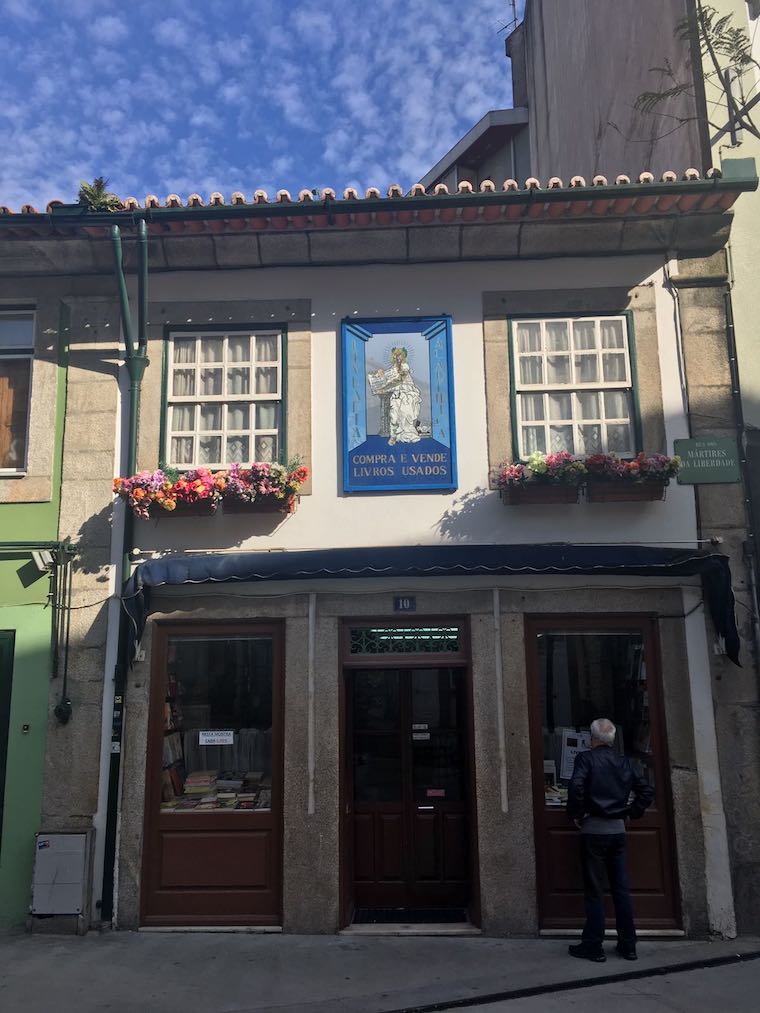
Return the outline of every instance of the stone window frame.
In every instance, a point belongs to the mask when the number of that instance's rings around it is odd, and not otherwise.
[[[638,402],[637,420],[640,434],[635,442],[648,453],[667,452],[662,396],[655,294],[653,284],[644,284],[631,287],[538,290],[532,291],[488,291],[483,293],[484,351],[489,479],[492,488],[496,488],[496,477],[502,462],[519,460],[513,440],[513,392],[510,380],[510,320],[528,317],[542,318],[553,317],[628,315],[631,347],[635,343],[635,357],[637,364],[637,380],[635,396]]]
[[[166,403],[164,395],[166,370],[165,355],[169,332],[195,325],[198,331],[236,326],[282,331],[283,338],[284,386],[284,443],[288,459],[298,457],[312,471],[311,301],[304,298],[266,300],[157,300],[148,306],[148,357],[150,361],[143,380],[141,412],[138,441],[138,469],[155,469],[162,463]],[[312,487],[311,477],[300,489],[299,495],[311,495]]]

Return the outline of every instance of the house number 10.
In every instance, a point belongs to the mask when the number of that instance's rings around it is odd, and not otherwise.
[[[394,612],[416,612],[416,598],[413,596],[396,596],[394,599]]]

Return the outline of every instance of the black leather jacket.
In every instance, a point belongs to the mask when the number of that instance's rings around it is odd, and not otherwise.
[[[579,819],[587,815],[611,818],[640,818],[653,801],[654,793],[648,782],[636,772],[628,758],[619,755],[609,746],[600,745],[576,755],[573,773],[568,792],[567,812],[570,819]],[[629,803],[630,794],[633,793],[633,800]]]

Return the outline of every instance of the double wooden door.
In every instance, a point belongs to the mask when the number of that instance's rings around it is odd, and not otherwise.
[[[368,669],[346,672],[347,749],[346,754],[346,837],[354,908],[397,910],[430,912],[433,921],[436,909],[466,909],[470,901],[469,790],[469,757],[465,667],[421,667]]]

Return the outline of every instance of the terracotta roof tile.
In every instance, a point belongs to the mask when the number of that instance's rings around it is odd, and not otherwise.
[[[257,189],[249,202],[241,191],[232,192],[228,205],[223,194],[217,191],[210,194],[208,206],[219,207],[247,204],[296,203],[336,200],[336,191],[326,186],[319,195],[310,189],[301,189],[295,202],[287,189],[278,189],[273,202],[265,190]],[[522,186],[514,179],[505,179],[500,185],[496,180],[486,179],[477,187],[465,179],[459,182],[454,193],[461,195],[480,193],[511,192],[530,192],[543,190],[541,181],[535,177],[528,177]],[[142,206],[135,196],[126,198],[121,206],[126,210],[169,208],[201,208],[207,205],[199,193],[191,193],[184,203],[177,193],[170,193],[163,204],[154,194],[146,195]],[[415,183],[407,195],[399,184],[391,184],[387,191],[387,200],[449,195],[453,193],[445,183],[438,183],[428,192],[421,183]],[[582,175],[574,175],[567,188],[561,178],[554,176],[547,180],[546,190],[585,188],[588,182]],[[375,187],[367,188],[363,199],[355,187],[346,187],[342,199],[347,201],[376,200],[381,198],[381,191]],[[696,168],[688,168],[680,179],[685,182],[699,182],[702,177]],[[644,186],[655,184],[655,178],[652,173],[645,171],[638,176],[638,184]],[[677,172],[669,170],[662,174],[660,181],[665,184],[679,183]],[[615,177],[614,186],[635,186],[628,175],[620,174]],[[606,187],[611,185],[605,175],[597,174],[592,179],[591,186]],[[45,208],[48,214],[55,208],[68,206],[59,200],[51,200]],[[704,175],[707,181],[721,178],[720,170],[712,168]],[[24,204],[19,211],[24,214],[40,214],[32,204]],[[0,205],[0,214],[13,214],[12,209]]]
[[[0,222],[7,237],[57,236],[78,233],[103,238],[113,221],[133,228],[138,217],[145,216],[151,234],[244,231],[391,227],[430,224],[491,223],[541,219],[562,220],[653,216],[723,212],[731,207],[741,192],[758,186],[752,179],[722,180],[720,170],[710,169],[703,180],[697,170],[689,167],[680,179],[673,170],[663,173],[658,183],[650,172],[642,172],[635,183],[625,174],[616,175],[614,183],[597,173],[589,186],[584,176],[574,175],[567,186],[559,176],[549,177],[544,187],[537,177],[528,177],[521,186],[515,179],[485,179],[477,186],[462,180],[454,189],[440,182],[427,191],[421,183],[415,184],[407,195],[399,184],[390,184],[385,197],[377,187],[368,187],[363,197],[355,187],[346,187],[339,200],[333,188],[301,189],[295,199],[283,188],[272,199],[264,189],[257,189],[250,198],[236,190],[228,199],[218,191],[211,193],[207,204],[199,193],[192,193],[185,202],[174,192],[162,203],[156,195],[147,194],[142,205],[132,196],[123,201],[122,212],[83,214],[81,207],[51,200],[44,215],[30,204],[23,205],[20,215],[0,206]]]

